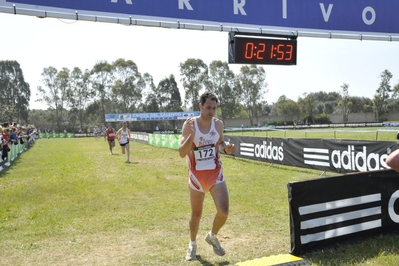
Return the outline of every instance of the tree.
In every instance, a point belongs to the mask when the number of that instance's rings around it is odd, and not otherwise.
[[[69,98],[69,102],[71,109],[71,113],[77,116],[77,120],[79,121],[79,129],[83,130],[84,126],[85,114],[86,109],[88,105],[92,100],[95,94],[94,90],[91,86],[90,77],[90,70],[85,70],[84,74],[79,67],[75,67],[71,73],[70,80],[71,86],[70,84]]]
[[[29,117],[30,120],[34,122],[35,127],[42,130],[42,131],[47,130],[48,130],[55,127],[53,112],[49,109],[45,110],[36,109],[38,110],[30,110]]]
[[[145,87],[145,81],[138,69],[137,65],[131,60],[118,59],[114,62],[112,66],[114,71],[114,77],[117,79],[112,87],[112,93],[117,101],[123,108],[119,111],[126,112],[133,111],[136,107],[141,101],[143,97],[143,91]]]
[[[85,128],[89,128],[92,130],[93,127],[100,125],[105,122],[104,121],[104,117],[102,115],[102,106],[106,106],[107,108],[116,104],[110,100],[112,99],[105,99],[102,104],[101,104],[99,99],[97,99],[93,102],[89,103],[89,104],[86,109],[85,116],[86,124]]]
[[[223,120],[227,118],[229,113],[231,114],[234,110],[236,106],[236,98],[233,94],[232,88],[234,85],[234,79],[235,75],[229,68],[227,62],[223,62],[219,60],[217,61],[212,61],[209,67],[209,76],[207,82],[210,91],[216,94],[218,97],[219,102],[218,105],[221,111],[221,119]]]
[[[395,85],[392,90],[392,95],[390,99],[388,101],[388,111],[398,111],[399,109],[399,83]]]
[[[304,119],[309,123],[310,121],[315,124],[315,116],[317,104],[317,101],[314,93],[305,93],[303,94],[304,98],[299,97],[298,102],[298,104]]]
[[[330,114],[332,114],[334,111],[335,103],[333,102],[328,101],[330,102],[326,102],[325,101],[324,106],[325,113]]]
[[[291,119],[295,120],[295,121],[299,119],[299,108],[296,102],[288,98],[284,95],[281,95],[276,103],[278,114],[286,124],[287,120],[287,119]]]
[[[240,115],[242,108],[241,104],[240,104],[238,95],[238,91],[236,87],[232,87],[226,84],[223,88],[222,91],[222,104],[220,107],[221,112],[220,116],[222,119],[231,119],[236,117]]]
[[[99,102],[100,106],[99,106],[102,117],[103,122],[105,123],[106,105],[106,100],[110,98],[110,93],[111,87],[113,83],[113,70],[112,65],[105,61],[101,61],[96,63],[91,71],[92,85],[96,92],[96,94],[99,98]]]
[[[352,113],[356,113],[365,112],[364,106],[367,105],[372,106],[372,101],[370,98],[364,97],[352,96],[351,95],[350,100],[352,103],[351,107],[351,111]]]
[[[373,99],[373,109],[375,116],[377,122],[381,122],[383,120],[384,116],[388,111],[388,102],[387,102],[390,97],[391,90],[390,81],[393,76],[389,70],[384,70],[380,75],[381,80],[379,88],[377,89]]]
[[[320,92],[316,92],[312,93],[313,97],[316,102],[315,115],[321,115],[324,113],[330,114],[334,112],[335,107],[336,107],[339,100],[340,96],[341,95],[336,92],[331,92],[327,93],[323,91],[318,91]]]
[[[395,85],[392,91],[393,92],[392,97],[393,98],[397,99],[398,97],[399,99],[399,83]]]
[[[143,76],[143,82],[144,80],[143,87],[143,96],[148,97],[148,94],[153,93],[155,93],[155,96],[158,96],[157,87],[155,86],[153,76],[148,73],[144,73]],[[159,105],[157,100],[158,107],[159,109]]]
[[[343,85],[341,87],[342,89],[339,100],[338,105],[341,109],[343,118],[343,122],[346,123],[348,122],[348,116],[351,110],[352,103],[349,94],[349,90],[348,92],[349,85],[345,83],[343,83]]]
[[[57,126],[57,130],[61,132],[62,113],[67,96],[69,74],[69,70],[65,68],[61,71],[59,73],[56,68],[53,67],[43,68],[42,77],[43,77],[42,82],[45,87],[44,88],[39,85],[37,94],[38,98],[37,101],[46,103],[50,109],[54,112],[54,118]]]
[[[182,106],[182,102],[180,93],[175,80],[174,75],[171,74],[169,77],[164,79],[160,81],[156,89],[158,102],[160,107],[161,112],[183,112]],[[177,125],[175,120],[173,121],[165,121],[164,124],[165,128],[175,128]]]
[[[2,96],[0,99],[0,116],[4,121],[13,122],[16,120],[24,119],[26,122],[28,119],[28,109],[30,97],[30,88],[29,84],[25,82],[23,72],[18,62],[16,61],[0,61],[0,92]]]
[[[58,107],[56,112],[57,126],[58,130],[61,131],[61,125],[63,124],[64,120],[64,108],[68,106],[68,94],[70,94],[70,70],[66,68],[63,68],[62,70],[58,72],[56,79],[56,83],[58,88],[60,100],[58,104]],[[66,118],[65,121],[67,120]]]
[[[160,111],[156,95],[154,94],[156,93],[149,93],[146,98],[146,100],[143,107],[143,111],[149,113],[159,113]],[[148,126],[149,123],[151,129],[156,129],[154,128],[158,125],[159,121],[148,121],[144,124]]]
[[[185,90],[185,102],[186,104],[190,103],[189,109],[190,108],[195,111],[199,110],[198,102],[199,100],[199,96],[201,91],[205,85],[208,77],[208,66],[200,59],[195,59],[189,58],[185,62],[180,64],[180,73],[182,77],[181,80],[183,82],[183,86]]]
[[[257,67],[256,65],[246,66],[246,65],[241,67],[240,72],[236,79],[238,93],[240,100],[249,116],[250,123],[253,127],[254,123],[254,119],[258,117],[260,113],[259,104],[262,100],[264,96],[267,92],[267,83],[265,82],[266,76],[265,71],[263,67]]]
[[[181,97],[174,75],[171,74],[169,77],[164,79],[160,81],[157,87],[158,97],[160,104],[161,111],[166,112],[179,112],[183,111],[181,107],[182,106],[182,102]]]

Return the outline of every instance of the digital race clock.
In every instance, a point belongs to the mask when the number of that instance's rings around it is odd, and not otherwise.
[[[235,36],[234,33],[229,33],[229,63],[244,64],[260,64],[283,65],[296,65],[297,53],[297,43],[296,38],[255,36]]]

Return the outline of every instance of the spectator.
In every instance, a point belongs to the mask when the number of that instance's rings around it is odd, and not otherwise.
[[[17,129],[14,127],[11,128],[11,133],[9,137],[9,141],[11,145],[12,144],[17,145],[18,143]]]
[[[20,127],[19,129],[18,136],[20,143],[20,144],[24,144],[25,142],[24,143],[24,138],[26,138],[26,134],[25,129],[24,127]],[[46,135],[49,136],[49,134]]]
[[[3,131],[2,150],[2,160],[6,160],[8,155],[8,153],[10,150],[9,145],[8,147],[9,137],[9,129],[7,128]]]

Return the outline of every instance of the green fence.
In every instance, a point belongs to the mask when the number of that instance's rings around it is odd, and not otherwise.
[[[167,134],[149,134],[148,137],[148,143],[151,145],[162,147],[165,147],[174,149],[178,149],[179,145],[179,135]]]
[[[10,166],[12,161],[21,153],[26,150],[27,150],[28,146],[27,139],[22,137],[23,143],[22,145],[19,141],[18,144],[9,144],[9,146],[10,150],[8,151],[7,158],[4,160],[3,161],[0,156],[0,172],[3,168],[3,166]],[[0,151],[0,155],[2,153],[1,149]]]
[[[9,144],[10,151],[8,152],[7,161],[9,163],[15,159],[18,155],[20,153],[27,149],[27,141],[24,137],[24,144],[19,143],[15,145],[16,144]]]

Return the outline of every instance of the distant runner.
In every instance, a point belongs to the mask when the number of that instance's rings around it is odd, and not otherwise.
[[[116,134],[117,139],[120,145],[122,150],[122,154],[128,153],[127,154],[127,159],[126,163],[130,163],[130,146],[129,142],[131,133],[130,134],[130,130],[127,127],[127,122],[123,122],[122,124],[122,128],[119,129]]]
[[[113,152],[112,150],[115,145],[115,140],[116,132],[114,128],[113,128],[111,124],[108,124],[108,128],[105,131],[104,135],[104,139],[108,141],[110,153],[112,156]]]

